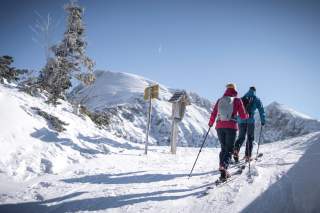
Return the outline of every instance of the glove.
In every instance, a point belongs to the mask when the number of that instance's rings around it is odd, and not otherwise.
[[[261,122],[261,125],[264,126],[265,125],[265,121]]]
[[[210,121],[208,124],[209,127],[212,127],[213,125],[212,121],[211,123]]]

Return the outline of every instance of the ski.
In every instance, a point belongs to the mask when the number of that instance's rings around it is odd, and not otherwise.
[[[243,169],[246,167],[243,165],[239,165],[238,169],[235,171],[231,173],[231,177],[225,180],[226,181],[221,181],[220,178],[215,181],[212,185],[206,187],[205,191],[204,191],[200,193],[200,197],[208,195],[209,193],[208,191],[215,188],[215,187],[219,187],[234,180],[240,176],[241,173],[242,175]],[[235,168],[234,166],[233,168]]]
[[[253,183],[253,178],[249,169],[249,174],[247,175],[247,179],[248,183],[251,183],[249,184]],[[256,157],[257,158],[255,158],[251,161],[255,160],[254,161],[258,162],[258,161],[263,155],[263,153],[259,153]],[[244,167],[245,169],[245,166],[248,164],[245,164]]]
[[[245,165],[246,162],[243,160],[242,159],[239,163],[230,165],[228,169],[238,168],[238,169],[244,165]],[[218,171],[219,173],[219,170],[213,170],[212,173],[213,174],[215,175]]]
[[[263,156],[263,153],[259,153],[256,157],[255,159],[256,161]]]
[[[240,160],[238,163],[234,163],[229,166],[229,169],[235,168],[243,165],[247,162],[243,161],[245,160],[244,159]]]
[[[254,158],[250,160],[252,161],[256,161],[257,162],[261,157],[262,159],[263,153],[260,153]],[[243,162],[245,163],[241,164],[241,166],[244,165],[245,167],[248,162]]]
[[[217,187],[225,184],[231,182],[237,178],[241,175],[245,167],[245,165],[240,165],[242,166],[239,166],[237,170],[235,172],[231,173],[231,177],[230,177],[225,180],[221,180],[220,178],[215,181],[215,186]]]
[[[225,180],[217,179],[211,186],[207,186],[205,191],[200,194],[200,196],[205,196],[209,194],[209,192],[208,191],[218,187],[220,187],[235,180],[240,177],[246,167],[247,162],[243,161],[245,160],[240,160],[239,163],[231,165],[229,168],[230,169],[237,168],[237,170],[231,173],[231,177],[230,177]],[[263,155],[263,153],[259,153],[255,159],[253,160],[256,160],[262,157]],[[248,181],[250,184],[250,180],[248,176]],[[251,178],[252,180],[252,177]]]

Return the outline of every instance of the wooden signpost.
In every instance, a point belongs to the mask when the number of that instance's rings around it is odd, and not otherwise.
[[[144,93],[144,100],[149,101],[148,117],[147,121],[146,134],[145,151],[145,154],[147,154],[148,147],[148,143],[150,127],[151,119],[152,103],[152,99],[156,98],[157,100],[159,97],[159,85],[153,85],[148,87],[146,87]]]
[[[169,102],[172,103],[172,127],[170,141],[171,148],[171,152],[172,154],[176,154],[176,148],[178,132],[178,122],[182,121],[183,118],[186,110],[186,106],[191,105],[191,103],[190,99],[188,95],[185,91],[178,91],[174,93],[174,95],[170,98]]]

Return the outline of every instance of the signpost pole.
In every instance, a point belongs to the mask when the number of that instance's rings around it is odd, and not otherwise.
[[[149,132],[150,128],[151,118],[152,102],[152,88],[150,88],[152,87],[148,88],[149,102],[148,117],[147,125],[146,134],[145,150],[145,154],[147,154],[148,146]]]
[[[172,154],[176,154],[176,149],[177,133],[178,133],[177,130],[177,122],[175,118],[173,118],[172,125],[171,141],[171,152]]]
[[[176,154],[177,145],[178,129],[178,123],[181,122],[184,116],[186,110],[186,106],[191,104],[190,100],[186,92],[184,91],[178,91],[174,93],[174,94],[169,100],[170,103],[172,103],[172,125],[170,139],[171,154]]]

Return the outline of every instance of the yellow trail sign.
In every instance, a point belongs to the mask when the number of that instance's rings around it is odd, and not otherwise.
[[[159,98],[159,85],[155,85],[145,88],[144,93],[144,100],[149,100],[150,95],[151,97],[151,99],[157,98],[155,99]],[[151,91],[151,96],[150,94]]]
[[[149,101],[148,119],[147,122],[146,135],[145,152],[145,154],[147,154],[148,146],[149,133],[151,120],[152,101],[153,98],[158,98],[159,96],[159,85],[155,85],[145,88],[144,95],[144,99]]]

